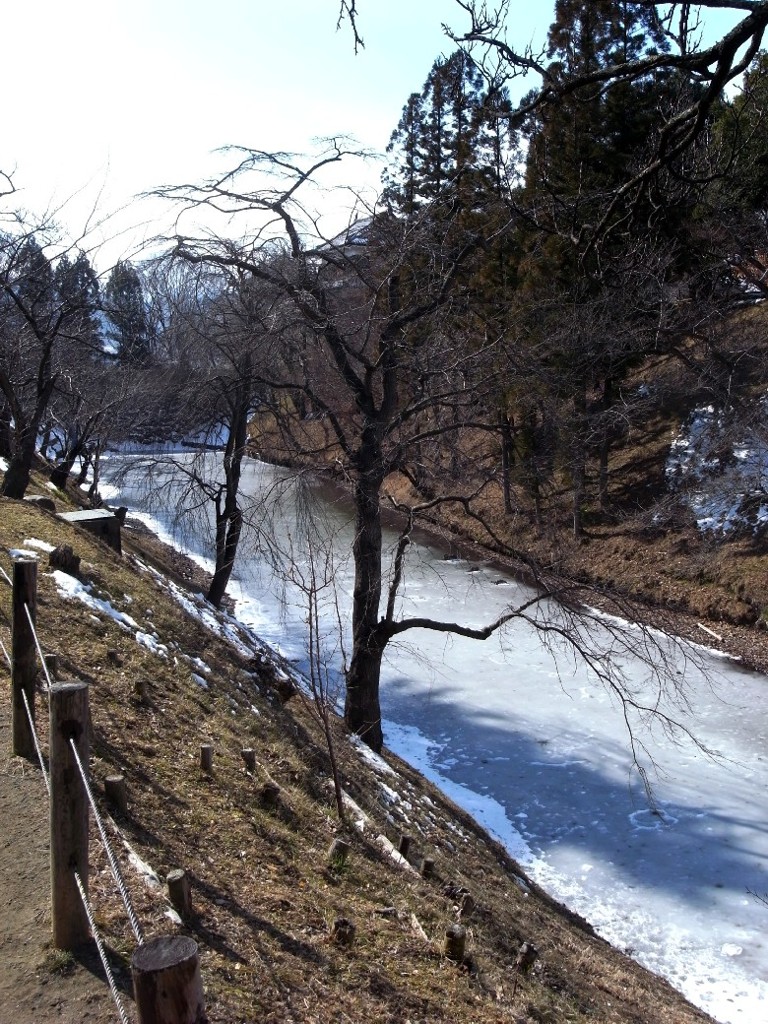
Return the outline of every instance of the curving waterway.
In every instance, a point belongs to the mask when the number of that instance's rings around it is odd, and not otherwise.
[[[590,670],[561,650],[549,650],[536,630],[520,622],[484,643],[417,629],[404,635],[404,642],[389,649],[381,683],[385,742],[439,784],[498,836],[547,890],[587,918],[604,937],[658,973],[724,1024],[768,1020],[768,908],[750,893],[768,893],[768,679],[702,649],[689,652],[660,638],[656,657],[672,659],[670,676],[680,685],[661,698],[659,709],[690,728],[700,745],[671,735],[653,718],[633,717],[634,758],[621,704]],[[343,657],[336,624],[347,630],[351,600],[351,509],[337,495],[316,485],[311,494],[322,524],[313,535],[297,508],[306,509],[306,493],[291,486],[287,472],[252,460],[244,467],[243,490],[253,504],[230,591],[237,601],[237,615],[302,669],[306,664],[307,581],[320,582],[329,674],[335,680]],[[410,550],[400,612],[481,626],[532,592],[492,565],[446,558],[446,551],[422,537]],[[133,509],[149,509],[154,522],[198,556],[209,556],[200,522],[180,532],[175,517],[181,490],[169,477],[150,506],[139,483],[146,456],[119,460],[135,469],[120,483],[116,498]],[[621,665],[636,700],[657,701],[656,684],[645,663],[625,655]],[[654,793],[650,803],[634,759],[647,771]],[[280,493],[280,503],[260,507],[259,498]],[[385,542],[391,551],[397,534],[388,530]]]

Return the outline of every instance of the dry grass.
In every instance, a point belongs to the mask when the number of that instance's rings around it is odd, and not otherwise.
[[[283,704],[275,687],[275,668],[248,660],[182,611],[152,574],[136,566],[168,559],[166,570],[179,577],[196,571],[141,534],[126,530],[123,559],[85,534],[24,503],[0,500],[0,564],[9,572],[8,549],[31,537],[70,544],[83,559],[83,576],[104,599],[133,616],[143,630],[155,631],[170,651],[167,659],[152,653],[105,615],[94,617],[81,603],[62,600],[43,565],[39,577],[38,628],[46,649],[59,653],[65,676],[90,682],[93,735],[91,770],[98,789],[107,774],[124,773],[129,789],[129,814],[116,824],[125,840],[162,880],[170,869],[183,866],[192,877],[194,917],[181,927],[199,943],[210,1022],[430,1022],[582,1022],[674,1024],[709,1020],[664,983],[594,936],[588,926],[543,894],[493,840],[411,769],[389,755],[397,776],[375,772],[336,729],[336,739],[345,789],[371,818],[366,833],[337,820],[328,786],[330,770],[322,736],[311,707],[298,696]],[[94,841],[90,885],[98,918],[124,987],[134,941],[98,844]],[[175,932],[163,886],[149,887],[130,864],[125,847],[118,842],[124,873],[146,933]],[[468,959],[458,966],[442,955],[444,929],[458,918],[456,887],[467,887],[476,906],[465,922],[469,932]],[[424,855],[436,860],[436,878],[427,880],[392,863],[375,839],[381,833],[395,843],[405,827],[413,836],[413,865]],[[515,983],[514,959],[523,940],[533,941],[541,953],[535,970]],[[330,934],[338,916],[355,921],[358,936],[350,950],[335,945]],[[328,864],[327,850],[336,835],[349,840],[353,850],[345,866]],[[195,683],[189,659],[199,657],[212,668],[208,691]],[[202,741],[215,745],[214,774],[201,773],[197,760]],[[276,781],[282,793],[277,807],[265,806],[258,795],[265,780]],[[9,588],[0,583],[0,635],[8,642]],[[256,749],[256,773],[245,771],[239,752],[245,746]],[[400,802],[388,803],[382,783],[400,793]],[[59,977],[51,970],[45,980],[49,993]],[[9,714],[6,685],[0,713]],[[0,1006],[0,1019],[9,1019],[10,1007]]]

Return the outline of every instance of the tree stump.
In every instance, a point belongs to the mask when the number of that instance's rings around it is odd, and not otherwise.
[[[407,834],[402,834],[399,841],[398,847],[398,851],[403,858],[407,859],[409,853],[412,840],[411,836]]]
[[[521,944],[515,963],[515,967],[520,973],[527,974],[531,969],[538,958],[538,950],[533,943],[526,941]]]
[[[466,891],[461,897],[459,903],[459,915],[462,920],[470,916],[475,908],[476,904],[470,892]]]
[[[209,744],[202,744],[200,747],[200,769],[205,773],[209,775],[212,774],[213,766],[213,746]]]
[[[445,955],[448,959],[459,963],[463,961],[465,956],[466,940],[467,930],[461,925],[453,924],[446,929],[444,949]]]
[[[127,791],[125,777],[121,775],[106,776],[104,783],[105,796],[112,809],[116,811],[122,815],[126,815],[128,810]]]
[[[192,915],[191,889],[189,879],[184,869],[173,869],[166,877],[170,902],[183,920],[188,920]]]
[[[59,658],[57,654],[50,653],[43,656],[47,673],[50,678],[51,682],[56,682],[59,677]]]
[[[268,808],[274,808],[279,804],[281,789],[274,781],[268,781],[262,786],[259,794],[262,804]]]
[[[241,757],[244,763],[246,770],[253,772],[256,767],[256,762],[255,751],[251,748],[243,748],[241,751]]]
[[[75,577],[79,574],[81,560],[80,556],[76,555],[70,545],[62,544],[52,550],[49,554],[49,566],[53,569],[57,569]]]
[[[333,840],[328,852],[328,860],[331,866],[341,866],[347,861],[351,848],[349,843],[339,838]]]
[[[154,939],[138,947],[132,956],[131,967],[139,1024],[209,1024],[205,1010],[197,944],[187,936],[162,936]]]
[[[433,859],[428,858],[424,858],[421,863],[420,872],[423,878],[428,879],[434,877],[435,863]]]
[[[351,947],[354,941],[356,932],[356,927],[353,922],[345,918],[339,918],[334,921],[332,936],[332,941],[339,945],[347,948]]]

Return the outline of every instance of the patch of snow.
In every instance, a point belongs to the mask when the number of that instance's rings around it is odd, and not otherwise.
[[[358,737],[354,735],[350,737],[350,742],[361,758],[369,764],[375,771],[386,774],[397,776],[397,772],[379,755],[377,754]],[[429,797],[424,797],[423,800],[428,801]]]
[[[13,548],[8,551],[12,559],[30,560],[28,559],[37,560],[39,556],[37,552],[29,549],[21,548]]]
[[[123,843],[128,855],[128,858],[131,865],[149,886],[154,889],[162,889],[162,883],[158,875],[150,865],[141,859],[125,838],[123,836]]]
[[[123,629],[138,630],[138,625],[131,616],[114,608],[110,602],[97,597],[91,593],[91,588],[73,577],[59,570],[55,570],[50,574],[54,580],[59,594],[66,599],[78,600],[85,605],[95,611],[100,612],[113,620]]]
[[[191,675],[193,680],[203,689],[208,690],[209,688],[209,684],[207,680],[198,674],[193,672]]]
[[[768,421],[768,395],[756,403],[752,422],[742,426],[730,422],[733,418],[724,410],[716,410],[712,405],[695,408],[671,445],[665,471],[669,489],[680,495],[694,513],[698,527],[703,532],[728,534],[738,531],[756,531],[768,525],[768,445],[765,440]]]
[[[184,656],[189,663],[200,672],[210,675],[212,672],[211,668],[201,659],[197,657]]]
[[[379,782],[379,786],[385,801],[391,804],[397,804],[401,802],[401,797],[397,792],[388,786],[381,782]]]
[[[167,645],[161,644],[156,634],[150,634],[137,629],[135,635],[136,642],[145,647],[153,653],[164,659],[168,659],[168,650]]]
[[[34,538],[25,539],[24,544],[30,547],[38,549],[41,551],[48,553],[54,550],[54,545],[44,541]]]

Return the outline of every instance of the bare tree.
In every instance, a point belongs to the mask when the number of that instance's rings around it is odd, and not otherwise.
[[[320,169],[343,154],[336,145],[307,170],[285,155],[240,149],[237,169],[205,185],[162,190],[163,198],[177,200],[188,209],[213,208],[226,214],[247,211],[252,233],[238,244],[223,238],[177,236],[171,256],[178,261],[239,276],[243,288],[252,280],[276,297],[267,343],[259,345],[256,374],[262,386],[261,403],[251,426],[254,445],[279,458],[305,465],[327,464],[350,489],[355,513],[351,655],[346,674],[345,720],[374,750],[382,746],[379,694],[381,661],[388,642],[417,627],[484,640],[514,619],[525,619],[545,637],[568,643],[630,707],[641,707],[641,701],[624,687],[616,650],[634,651],[651,664],[659,654],[648,631],[630,632],[617,625],[591,636],[590,622],[570,606],[545,604],[546,595],[574,596],[577,588],[527,565],[537,590],[483,628],[402,614],[399,600],[413,525],[445,504],[459,503],[468,515],[482,523],[475,501],[496,474],[482,460],[473,468],[471,451],[467,451],[461,483],[447,494],[439,485],[439,468],[451,460],[457,437],[498,428],[487,412],[496,387],[498,339],[478,334],[468,301],[467,278],[483,240],[444,210],[438,219],[427,212],[406,222],[374,212],[335,238],[308,245],[302,235],[302,191]],[[386,568],[382,537],[381,504],[386,484],[397,475],[411,482],[421,499],[399,507],[405,525],[391,565]],[[502,550],[510,550],[485,522],[486,536]],[[658,679],[664,678],[665,659],[660,659]],[[266,185],[260,171],[272,175]]]

